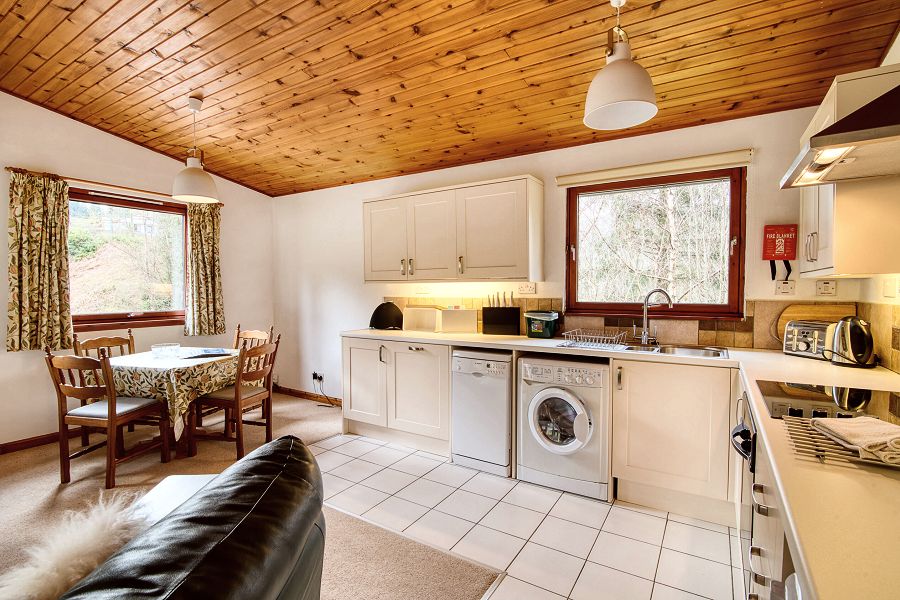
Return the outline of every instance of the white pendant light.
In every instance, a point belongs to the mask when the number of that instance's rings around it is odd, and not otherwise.
[[[218,201],[216,185],[211,175],[203,170],[202,153],[196,146],[196,116],[202,107],[202,97],[190,97],[189,102],[189,107],[193,114],[193,145],[188,150],[188,156],[186,162],[186,167],[179,172],[174,179],[172,197],[177,200],[194,203],[217,203]]]
[[[599,130],[613,130],[629,128],[647,121],[658,113],[652,81],[648,72],[632,60],[631,50],[627,36],[619,24],[619,10],[626,0],[611,0],[611,4],[616,10],[616,26],[609,31],[606,52],[607,65],[593,78],[588,90],[585,105],[584,124],[588,127]]]

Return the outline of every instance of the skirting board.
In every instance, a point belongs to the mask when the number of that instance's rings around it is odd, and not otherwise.
[[[626,502],[670,512],[734,528],[736,524],[735,506],[733,502],[709,498],[618,479],[616,486],[616,498]]]
[[[281,386],[276,384],[272,386],[274,392],[315,401],[336,406],[342,406],[342,402],[341,398],[327,397],[323,395],[310,392]]]
[[[448,440],[442,440],[370,424],[344,419],[344,433],[350,433],[370,437],[385,442],[398,444],[413,449],[449,457],[450,453],[450,444]]]
[[[11,441],[0,444],[0,455],[36,447],[43,445],[57,443],[59,439],[58,432],[54,432],[24,439]],[[69,438],[79,437],[81,433],[81,429],[76,427],[69,430]]]

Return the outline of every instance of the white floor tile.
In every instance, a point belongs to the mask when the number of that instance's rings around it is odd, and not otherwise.
[[[672,521],[668,521],[662,546],[688,554],[730,565],[730,544],[728,535]]]
[[[347,443],[337,446],[334,450],[343,454],[355,457],[359,457],[380,447],[375,444],[358,439],[357,439]]]
[[[316,446],[330,450],[336,447],[354,440],[357,438],[344,435],[337,435],[314,443]]]
[[[615,506],[661,518],[667,518],[668,513],[664,511],[627,502],[616,500],[614,504]]]
[[[593,562],[641,577],[652,580],[655,575],[661,547],[602,531],[599,535],[588,557],[588,561]]]
[[[398,531],[402,531],[427,512],[429,508],[395,497],[389,497],[382,502],[366,512],[363,516],[368,519],[382,526]]]
[[[416,452],[414,448],[395,443],[389,443],[385,445],[387,447],[403,451],[409,454]]]
[[[464,490],[490,497],[498,500],[502,498],[517,484],[516,480],[511,479],[485,473],[478,473],[477,475],[465,483],[462,487]]]
[[[480,524],[524,539],[528,539],[544,518],[543,514],[503,502],[499,502],[480,522]]]
[[[588,562],[581,573],[572,591],[571,598],[575,600],[650,600],[653,587],[652,581],[600,565]]]
[[[424,475],[438,466],[443,463],[436,460],[412,454],[390,465],[394,469],[399,470],[413,475],[420,476]]]
[[[475,524],[447,514],[432,510],[427,513],[406,529],[404,533],[410,537],[445,550],[450,550]]]
[[[365,436],[361,436],[357,438],[358,440],[367,442],[372,443],[378,445],[385,445],[386,443],[384,441],[369,437]]]
[[[387,468],[362,481],[361,484],[389,494],[395,494],[418,478],[416,476],[405,473]]]
[[[352,460],[352,457],[329,450],[316,456],[316,461],[321,471],[325,472],[330,471],[337,467],[342,465]]]
[[[314,445],[313,445],[306,446],[314,456],[315,456],[324,452],[328,450],[325,448]]]
[[[703,597],[657,583],[655,583],[651,599],[652,600],[705,600]]]
[[[728,534],[729,528],[726,526],[690,517],[683,516],[672,513],[669,513],[668,520],[706,529],[720,533]]]
[[[476,524],[452,549],[453,552],[502,571],[506,569],[525,544],[525,540],[494,530]]]
[[[601,530],[661,546],[667,520],[635,511],[613,506]]]
[[[598,530],[554,517],[548,515],[531,537],[530,541],[574,555],[580,558],[587,558],[593,546],[599,532]]]
[[[548,513],[556,502],[562,496],[561,492],[528,483],[520,482],[503,499],[505,502],[540,512],[544,513]]]
[[[609,512],[611,505],[602,502],[571,494],[564,493],[550,511],[550,515],[600,530]]]
[[[327,503],[332,506],[357,515],[361,515],[373,507],[386,499],[388,495],[380,491],[357,484],[337,494],[329,499]]]
[[[322,475],[324,491],[324,499],[327,499],[344,490],[352,486],[354,483],[328,473],[323,473]]]
[[[444,456],[439,454],[427,452],[420,450],[415,452],[416,455],[425,457],[440,462],[445,462],[450,459],[448,456]]]
[[[418,479],[398,492],[396,496],[427,507],[433,508],[454,491],[454,488],[435,482],[424,479]]]
[[[330,473],[347,480],[353,481],[358,483],[384,469],[383,466],[360,459],[354,459],[349,462],[332,469]]]
[[[424,475],[425,478],[434,481],[455,487],[460,487],[467,481],[478,474],[477,471],[451,464],[445,463]]]
[[[385,446],[381,446],[365,455],[365,460],[384,466],[389,466],[409,455],[409,452],[403,451]]]
[[[498,502],[494,499],[483,496],[462,490],[456,490],[437,505],[435,509],[469,521],[476,522],[480,521]]]
[[[564,553],[532,543],[527,543],[520,552],[508,569],[509,575],[567,597],[572,589],[581,571],[585,561]]]
[[[488,600],[563,600],[563,597],[523,581],[507,575]]]
[[[732,596],[731,567],[715,562],[663,548],[661,552],[656,578],[657,582],[715,600],[731,600]]]

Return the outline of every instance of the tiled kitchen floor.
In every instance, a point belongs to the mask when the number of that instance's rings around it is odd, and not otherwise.
[[[724,526],[619,502],[611,505],[515,480],[507,479],[449,464],[447,458],[363,437],[344,434],[310,445],[322,469],[327,504],[423,542],[507,572],[489,600],[536,600],[568,598],[576,600],[729,600],[742,598],[737,560],[743,544]]]

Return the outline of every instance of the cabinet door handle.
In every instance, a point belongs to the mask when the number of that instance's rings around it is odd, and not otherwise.
[[[460,274],[464,273],[464,265],[463,256],[459,256],[458,259],[458,271]]]
[[[401,263],[400,274],[405,276],[406,274],[406,260],[401,258],[400,265]]]
[[[616,379],[617,389],[621,390],[623,389],[622,385],[623,367],[619,366],[616,370]]]
[[[757,572],[753,567],[753,556],[762,556],[762,549],[759,547],[751,545],[748,550],[747,559],[747,567],[756,583],[763,586],[768,586],[768,579],[763,575]]]
[[[765,493],[765,487],[763,484],[753,483],[751,489],[751,500],[755,511],[762,516],[768,516],[771,507],[761,503],[757,500],[756,493]]]
[[[414,275],[414,259],[410,258],[408,262],[409,264],[409,274],[410,276]]]
[[[385,361],[383,357],[383,351],[385,348],[385,346],[380,344],[378,352],[379,362],[380,362],[384,363]]]
[[[413,346],[408,346],[408,348],[410,351],[417,352],[421,352],[425,350],[424,347],[419,346],[415,347]]]
[[[814,232],[810,234],[811,240],[811,247],[813,251],[811,261],[816,263],[818,259],[818,232]]]
[[[810,255],[810,241],[811,235],[807,234],[805,238],[805,258],[807,262],[811,262]]]

